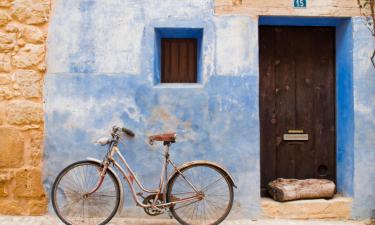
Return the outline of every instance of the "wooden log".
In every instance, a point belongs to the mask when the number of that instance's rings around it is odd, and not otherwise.
[[[329,198],[333,197],[335,193],[335,185],[332,181],[325,179],[307,179],[303,180],[293,179],[288,179],[278,178],[268,184],[268,190],[273,199],[277,201],[287,201],[301,199]]]

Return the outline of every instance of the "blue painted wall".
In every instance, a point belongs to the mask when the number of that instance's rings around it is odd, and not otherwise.
[[[174,131],[178,132],[178,141],[172,148],[172,159],[179,163],[195,159],[207,159],[223,164],[232,174],[238,187],[235,194],[235,203],[232,217],[256,218],[260,216],[259,191],[259,144],[258,73],[258,19],[242,16],[214,16],[212,0],[170,1],[123,1],[65,0],[56,2],[53,16],[49,28],[48,51],[48,70],[45,80],[45,115],[46,119],[45,156],[45,185],[48,191],[57,173],[69,163],[90,156],[101,158],[105,153],[104,149],[93,144],[97,138],[108,134],[112,125],[124,125],[136,131],[136,138],[128,141],[125,153],[140,178],[146,182],[147,188],[157,183],[161,159],[155,159],[157,146],[149,147],[146,136],[156,133]],[[358,19],[320,19],[320,24],[337,27],[338,117],[338,191],[354,197],[353,217],[368,217],[374,214],[374,188],[375,172],[372,163],[375,158],[373,149],[375,138],[375,100],[374,70],[368,60],[369,53],[368,42],[371,37]],[[202,32],[199,80],[198,84],[160,84],[158,78],[158,37],[169,34],[167,28],[186,28]],[[127,193],[125,214],[130,216],[139,212],[134,209]],[[274,18],[261,18],[260,23],[278,23]],[[311,20],[299,18],[300,24],[311,25]]]
[[[351,19],[345,19],[336,24],[336,123],[337,135],[336,133],[337,140],[336,147],[337,169],[337,191],[347,196],[353,196],[353,191],[354,187],[353,183],[354,171],[354,119],[353,76],[353,24]]]
[[[46,136],[45,141],[45,185],[49,191],[55,175],[69,163],[90,156],[102,158],[106,151],[92,144],[98,137],[108,135],[112,124],[124,125],[134,130],[137,136],[128,142],[125,154],[130,164],[149,188],[157,184],[161,166],[161,159],[155,149],[161,149],[161,145],[150,147],[147,143],[147,136],[156,133],[175,131],[178,133],[178,141],[172,148],[171,158],[178,163],[196,159],[204,159],[214,161],[224,165],[232,174],[238,187],[235,194],[233,217],[257,217],[260,213],[259,198],[259,135],[258,102],[257,29],[257,21],[244,17],[213,17],[213,2],[200,0],[188,1],[152,1],[146,4],[141,1],[106,1],[66,0],[56,2],[54,15],[50,24],[48,46],[48,71],[45,81]],[[200,78],[198,84],[160,84],[156,75],[158,60],[157,39],[163,35],[170,35],[168,28],[190,28],[186,34],[201,36]],[[133,207],[124,211],[126,215],[137,214]],[[134,206],[127,192],[126,207]],[[235,59],[226,59],[228,54]]]
[[[369,31],[363,24],[362,18],[355,18],[353,26],[353,61],[354,59],[353,76],[354,104],[354,119],[355,123],[354,128],[354,161],[355,165],[354,180],[354,192],[353,215],[356,218],[366,218],[371,217],[375,218],[375,130],[375,69],[370,63],[369,58],[372,54],[372,51],[375,47],[375,42]]]

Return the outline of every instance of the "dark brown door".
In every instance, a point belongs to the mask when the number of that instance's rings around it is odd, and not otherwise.
[[[299,179],[312,178],[325,178],[335,181],[336,176],[335,143],[335,57],[334,27],[284,27],[262,26],[259,29],[260,51],[260,91],[261,163],[261,185],[263,195],[268,183],[277,178],[295,178]],[[303,130],[308,136],[308,141],[286,141],[283,137],[289,130]]]

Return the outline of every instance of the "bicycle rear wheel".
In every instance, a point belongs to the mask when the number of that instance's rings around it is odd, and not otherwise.
[[[76,225],[81,224],[107,224],[113,217],[118,209],[120,201],[120,187],[113,173],[109,170],[107,170],[103,183],[97,191],[90,195],[85,195],[96,187],[99,180],[99,175],[103,167],[98,163],[90,161],[80,161],[70,165],[61,171],[57,177],[52,187],[51,198],[53,207],[58,217],[66,224],[72,224]]]
[[[233,204],[233,187],[226,173],[220,169],[210,164],[200,163],[195,163],[181,170],[182,175],[178,173],[174,174],[168,183],[167,194],[167,201],[172,202],[193,197],[197,195],[197,193],[189,183],[190,182],[203,196],[202,198],[174,204],[170,209],[171,213],[177,221],[184,225],[216,225],[223,221],[229,213]]]

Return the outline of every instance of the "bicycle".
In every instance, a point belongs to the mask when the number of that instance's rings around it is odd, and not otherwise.
[[[129,187],[136,205],[142,207],[148,215],[155,216],[169,211],[170,216],[175,218],[178,222],[184,225],[193,224],[220,224],[228,215],[233,205],[233,187],[237,188],[231,176],[226,169],[215,163],[207,161],[193,161],[177,166],[170,160],[169,148],[176,140],[176,133],[171,133],[149,136],[149,144],[153,145],[155,141],[163,142],[164,147],[163,154],[164,159],[158,187],[153,190],[146,189],[138,179],[121,153],[118,145],[122,132],[131,137],[136,136],[130,129],[113,126],[110,138],[102,138],[97,141],[102,146],[108,145],[108,149],[103,160],[90,158],[86,160],[73,163],[62,170],[55,179],[51,193],[52,205],[58,217],[66,224],[106,224],[113,218],[123,203],[123,189],[122,184],[114,168],[121,172]],[[115,159],[116,154],[125,166],[126,170]],[[167,171],[170,164],[174,169],[168,177]],[[135,189],[134,180],[141,191],[137,193]],[[143,197],[144,192],[149,194]]]

